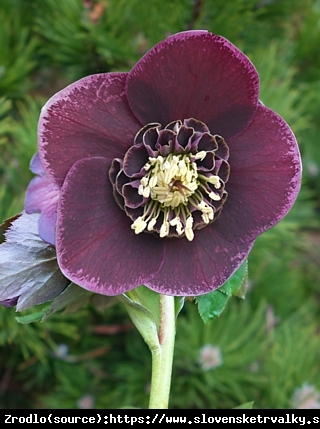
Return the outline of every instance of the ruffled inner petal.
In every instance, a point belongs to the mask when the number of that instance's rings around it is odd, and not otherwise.
[[[123,164],[123,169],[126,175],[131,178],[142,177],[145,173],[144,166],[147,162],[149,157],[146,147],[142,144],[138,145],[130,146],[130,148],[126,153],[124,157]]]
[[[162,265],[164,249],[162,240],[150,234],[144,234],[136,235],[131,228],[131,222],[125,212],[119,208],[114,199],[111,184],[108,178],[109,161],[100,157],[79,160],[70,170],[63,185],[58,212],[57,233],[57,248],[58,262],[62,271],[68,278],[84,288],[100,294],[111,295],[117,295],[134,288],[151,280]]]
[[[132,208],[134,209],[138,207],[141,207],[145,202],[145,198],[141,195],[138,193],[138,189],[140,182],[140,181],[136,180],[138,181],[133,181],[124,185],[122,189],[122,194],[125,200],[125,204],[128,208]]]
[[[201,150],[208,151],[215,151],[218,149],[218,145],[214,137],[208,133],[203,133],[199,139],[198,139],[196,147],[198,151],[203,151]]]

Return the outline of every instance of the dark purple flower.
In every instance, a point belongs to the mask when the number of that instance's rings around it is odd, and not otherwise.
[[[39,123],[39,155],[44,172],[29,187],[26,200],[26,212],[41,211],[39,235],[56,246],[59,266],[66,277],[86,289],[105,295],[117,295],[143,284],[158,292],[170,295],[200,295],[216,289],[227,280],[247,257],[257,236],[273,226],[283,218],[293,205],[300,187],[301,163],[298,147],[293,133],[283,119],[259,102],[259,81],[257,72],[248,58],[227,40],[206,31],[188,31],[171,36],[154,47],[127,73],[111,73],[89,76],[69,86],[52,97],[43,108]],[[43,198],[46,185],[53,193],[54,201],[58,201],[57,216],[55,221],[55,206],[49,198]]]

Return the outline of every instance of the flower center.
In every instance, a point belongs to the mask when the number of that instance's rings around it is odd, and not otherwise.
[[[189,196],[191,196],[198,187],[197,180],[198,175],[195,163],[192,163],[188,155],[178,155],[170,154],[165,158],[158,156],[157,158],[149,157],[149,163],[144,166],[145,170],[148,171],[145,177],[140,180],[139,194],[145,197],[150,197],[154,200],[158,201],[165,207],[170,207],[173,209],[187,202]]]
[[[225,184],[229,177],[228,148],[223,139],[219,136],[211,135],[207,126],[203,123],[194,119],[188,119],[183,122],[179,121],[172,122],[162,129],[160,124],[149,124],[140,130],[135,139],[135,143],[127,152],[123,160],[114,159],[109,174],[113,187],[115,199],[133,221],[131,227],[137,235],[143,232],[150,232],[158,234],[161,238],[168,237],[185,237],[191,242],[194,237],[194,230],[202,228],[216,220],[227,197],[225,189]]]
[[[137,218],[132,225],[132,229],[138,234],[146,228],[151,232],[156,224],[159,214],[163,212],[163,220],[160,230],[160,237],[169,236],[170,226],[174,226],[178,235],[185,233],[187,239],[191,241],[194,235],[193,230],[193,219],[191,211],[192,207],[201,211],[203,220],[206,224],[214,218],[213,209],[204,201],[201,189],[207,193],[209,198],[219,201],[222,200],[220,196],[206,190],[205,186],[201,186],[201,175],[199,176],[197,169],[197,165],[192,159],[190,155],[178,155],[170,154],[166,157],[158,156],[157,158],[149,157],[149,161],[144,167],[147,173],[140,181],[138,193],[146,198],[150,197],[150,202],[146,206],[143,215]],[[220,180],[218,176],[213,175],[208,178],[214,186],[218,189],[220,188]],[[207,154],[199,152],[194,158],[198,160]],[[152,208],[156,210],[149,210]]]

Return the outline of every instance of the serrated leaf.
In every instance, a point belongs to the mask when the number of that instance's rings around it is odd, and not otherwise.
[[[56,255],[55,248],[42,240],[38,234],[38,214],[23,214],[11,223],[5,234],[6,241],[0,245],[0,301],[19,297],[17,304],[17,312],[35,305],[50,301],[62,292],[70,282],[61,272],[58,265]]]
[[[241,287],[243,283],[248,272],[248,262],[246,259],[243,263],[237,270],[227,281],[219,290],[220,291],[230,296],[234,295]]]
[[[196,301],[198,305],[198,310],[201,317],[205,324],[211,323],[209,322],[220,315],[225,307],[228,300],[232,295],[237,295],[246,281],[248,270],[248,264],[246,260],[229,279],[224,285],[217,290],[207,294],[196,297]],[[238,295],[242,297],[244,296]]]
[[[248,266],[247,269],[241,285],[239,289],[234,293],[234,296],[244,299],[245,298],[248,286]]]
[[[217,290],[210,293],[196,297],[196,301],[198,305],[198,310],[201,317],[205,324],[209,324],[212,320],[220,315],[225,307],[228,300],[229,296],[224,293],[220,292],[220,290]]]

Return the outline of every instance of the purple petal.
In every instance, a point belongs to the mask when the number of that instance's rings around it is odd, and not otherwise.
[[[207,152],[205,158],[202,160],[200,159],[196,161],[198,171],[205,172],[212,171],[214,168],[215,164],[215,160],[214,153],[212,152]]]
[[[122,194],[124,198],[126,207],[134,209],[138,207],[140,207],[144,204],[145,204],[146,200],[144,197],[138,194],[138,189],[140,182],[139,180],[128,183],[126,184],[125,184],[122,189]]]
[[[63,185],[58,212],[57,235],[57,252],[59,265],[63,273],[71,280],[88,290],[105,295],[117,295],[134,288],[151,280],[163,263],[163,243],[161,239],[150,234],[143,233],[137,236],[131,228],[131,221],[115,202],[108,176],[109,161],[103,158],[96,157],[79,161],[70,170]]]
[[[39,151],[42,164],[46,172],[53,181],[61,186],[69,169],[76,161],[86,157],[103,156],[110,160],[117,157],[123,157],[125,151],[133,144],[135,135],[141,126],[133,115],[128,105],[124,89],[127,73],[110,73],[89,76],[77,81],[53,96],[46,104],[42,110],[39,123]]]
[[[187,127],[183,125],[180,129],[178,133],[176,141],[177,145],[177,151],[178,153],[182,153],[181,148],[185,151],[190,151],[191,147],[191,139],[194,134],[194,130],[191,128]]]
[[[126,92],[130,106],[137,117],[143,124],[150,122],[159,122],[164,126],[172,121],[188,119],[192,117],[205,123],[213,134],[219,134],[226,139],[234,136],[243,131],[253,118],[258,104],[259,80],[256,70],[248,58],[232,44],[221,36],[217,36],[205,31],[189,31],[176,34],[161,42],[149,51],[133,68],[128,75]]]
[[[197,151],[203,151],[201,150],[210,151],[215,151],[218,149],[218,145],[215,138],[211,135],[207,133],[203,133],[205,134],[201,134],[200,138],[195,141],[194,145],[197,149]],[[196,146],[195,144],[196,142]]]
[[[216,134],[215,139],[218,145],[218,148],[216,152],[215,151],[216,156],[218,156],[223,159],[223,160],[228,161],[229,157],[229,148],[224,139],[217,135]]]
[[[30,162],[30,170],[35,174],[41,176],[45,176],[45,173],[42,165],[40,159],[39,154],[37,151]]]
[[[185,126],[190,127],[192,127],[196,132],[205,133],[209,133],[210,131],[208,127],[203,123],[193,118],[188,118],[190,119],[186,119],[183,121]]]
[[[143,144],[139,145],[135,145],[130,147],[130,148],[126,153],[124,157],[123,164],[123,170],[128,177],[137,178],[137,177],[141,178],[147,172],[143,167],[148,161],[149,155],[146,148]]]
[[[5,307],[9,308],[10,307],[16,306],[17,302],[18,302],[19,296],[15,297],[10,299],[8,299],[1,301],[0,300],[0,304],[4,306]]]
[[[37,213],[41,213],[39,220],[39,234],[42,239],[50,244],[55,245],[55,232],[57,212],[57,208],[60,192],[60,188],[45,177],[37,176],[32,179],[26,191],[25,204],[25,210],[27,214]]]
[[[156,144],[156,148],[161,156],[168,156],[168,154],[172,152],[174,146],[173,141],[176,137],[175,133],[172,131],[168,129],[164,129],[159,132],[159,135],[158,140]],[[176,145],[178,150],[177,149],[177,153],[179,149],[179,145]]]
[[[242,243],[249,242],[281,220],[288,212],[294,203],[299,192],[301,179],[301,162],[298,145],[292,132],[284,120],[274,112],[267,108],[260,106],[253,121],[244,133],[228,142],[230,150],[230,178],[225,187],[229,194],[221,215],[215,226],[226,239],[234,243]]]
[[[243,262],[248,255],[253,245],[253,242],[244,244],[232,244],[224,240],[222,236],[214,230],[214,224],[213,224],[199,231],[195,231],[195,236],[194,241],[190,242],[183,238],[171,239],[165,239],[165,256],[164,263],[157,275],[150,281],[144,285],[162,294],[173,295],[195,296],[210,292],[222,286]]]

